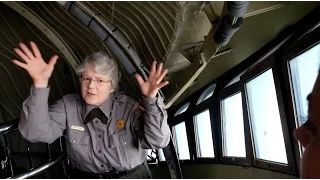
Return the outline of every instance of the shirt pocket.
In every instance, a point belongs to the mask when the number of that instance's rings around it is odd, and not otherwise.
[[[71,132],[73,131],[70,132],[70,137],[68,138],[70,143],[78,145],[82,145],[87,146],[89,145],[89,142],[90,138],[89,133],[80,131]]]
[[[128,164],[132,159],[133,156],[132,152],[132,148],[130,145],[130,138],[127,137],[130,135],[130,134],[124,130],[109,136],[109,148],[113,148],[118,156],[119,157],[123,156],[124,153],[125,160]]]
[[[88,132],[79,131],[73,130],[72,129],[69,133],[67,138],[70,146],[70,152],[69,150],[68,155],[74,164],[74,162],[81,164],[84,162],[88,162],[90,155],[90,147],[89,145],[90,141],[90,137]]]

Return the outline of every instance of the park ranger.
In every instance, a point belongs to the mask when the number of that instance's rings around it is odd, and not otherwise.
[[[139,74],[135,74],[143,96],[141,104],[136,100],[122,92],[116,90],[119,80],[117,63],[107,53],[97,52],[85,58],[83,62],[76,67],[81,86],[81,94],[70,94],[66,95],[49,107],[48,100],[50,89],[48,82],[54,69],[58,56],[53,56],[48,63],[44,61],[36,44],[30,41],[31,49],[21,42],[14,51],[24,62],[13,60],[14,63],[27,71],[31,77],[33,81],[29,96],[23,103],[21,117],[18,127],[23,137],[32,142],[52,143],[58,138],[64,135],[66,139],[66,147],[69,159],[74,167],[72,178],[151,178],[150,171],[145,163],[147,153],[146,149],[157,149],[167,147],[171,134],[167,121],[167,113],[163,107],[163,101],[156,95],[159,89],[169,83],[166,81],[162,81],[168,70],[162,70],[162,64],[157,65],[155,61],[153,62],[148,79],[144,81]]]

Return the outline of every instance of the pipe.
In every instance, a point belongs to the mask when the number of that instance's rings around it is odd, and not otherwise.
[[[214,35],[214,42],[220,46],[224,46],[228,44],[231,38],[240,27],[241,26],[243,22],[243,18],[241,17],[238,18],[235,24],[230,23],[229,16],[227,15],[223,17],[219,26]]]
[[[146,81],[147,76],[143,68],[144,66],[141,61],[137,54],[131,47],[132,43],[128,43],[121,34],[117,27],[112,24],[102,20],[98,15],[92,12],[82,4],[79,2],[72,2],[68,1],[70,2],[65,3],[64,7],[69,13],[83,24],[85,25],[101,39],[105,43],[107,47],[121,64],[130,78],[130,80],[134,81],[135,85],[139,87],[139,85],[134,75],[135,73],[139,73]],[[157,93],[165,100],[166,99],[161,89]],[[149,71],[146,72],[149,74]]]
[[[124,68],[126,72],[130,75],[136,73],[137,69],[129,58],[123,51],[119,45],[118,45],[113,37],[98,23],[94,17],[92,17],[80,8],[76,3],[68,2],[65,5],[65,9],[73,16],[94,33],[99,37],[101,41],[105,43],[107,47],[112,53],[120,62]],[[114,27],[113,32],[114,32],[118,29]]]
[[[247,1],[227,1],[226,3],[228,12],[229,14],[230,15],[234,17],[244,17],[247,11],[249,6],[249,2]]]
[[[247,11],[249,6],[249,2],[247,1],[229,1],[224,3],[228,12],[221,18],[221,22],[218,27],[213,37],[215,42],[218,46],[219,47],[224,46],[228,44],[231,38],[235,33],[241,26],[243,22],[243,17]]]

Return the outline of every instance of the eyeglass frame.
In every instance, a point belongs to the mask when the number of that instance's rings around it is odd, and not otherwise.
[[[105,81],[107,80],[98,79],[94,79],[90,77],[85,77],[81,76],[80,79],[81,82],[85,84],[90,84],[92,80],[93,81],[95,82],[95,85],[99,85],[106,84],[109,82],[111,82],[111,80]],[[84,79],[87,79],[88,81],[89,82],[84,82]]]

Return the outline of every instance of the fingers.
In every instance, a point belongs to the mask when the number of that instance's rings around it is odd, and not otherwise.
[[[27,69],[27,65],[26,64],[21,62],[17,60],[13,60],[13,63],[25,69]]]
[[[160,63],[157,68],[157,70],[155,76],[157,78],[161,75],[162,67],[163,67],[163,63]]]
[[[153,61],[150,72],[149,79],[149,80],[154,78],[156,71],[156,61]]]
[[[21,57],[21,59],[25,60],[24,61],[28,63],[30,60],[20,49],[16,48],[14,50],[17,55]]]
[[[144,81],[141,76],[137,73],[136,72],[135,76],[141,88],[142,84],[143,86]]]
[[[37,46],[34,42],[30,41],[30,45],[33,51],[35,57],[37,58],[41,57],[41,54],[38,47]]]
[[[23,43],[19,43],[20,48],[21,48],[26,56],[31,60],[35,58],[34,56],[27,46]]]
[[[51,66],[54,66],[56,64],[58,57],[59,56],[55,55],[50,58],[52,59],[50,59],[48,64]]]
[[[158,78],[157,76],[156,83],[158,84],[162,81],[165,75],[166,75],[168,71],[166,68],[165,71],[164,69]]]
[[[163,63],[160,63],[157,68],[156,65],[157,67],[157,62],[155,61],[154,60],[151,67],[150,74],[148,80],[148,81],[155,82],[157,84],[158,84],[162,81],[164,77],[167,73],[168,71],[167,69],[163,70],[162,71],[163,66]]]
[[[164,82],[160,83],[158,86],[159,90],[160,89],[170,83],[167,81]]]

